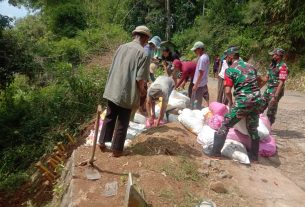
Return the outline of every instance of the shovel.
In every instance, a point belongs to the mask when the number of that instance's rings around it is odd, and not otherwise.
[[[97,180],[101,178],[101,176],[99,172],[94,166],[94,161],[95,161],[94,157],[96,148],[97,140],[98,133],[99,129],[100,115],[102,111],[101,105],[98,105],[97,112],[97,117],[95,125],[95,130],[93,143],[92,154],[90,160],[87,162],[89,162],[89,166],[85,169],[85,173],[88,180]]]

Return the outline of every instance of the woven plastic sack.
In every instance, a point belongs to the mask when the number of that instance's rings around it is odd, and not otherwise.
[[[212,115],[217,115],[224,116],[228,111],[227,107],[225,107],[227,106],[223,104],[218,102],[213,102],[209,104],[209,107],[210,111],[214,114]]]
[[[239,162],[243,164],[250,164],[250,162],[249,158],[247,154],[247,151],[243,144],[239,142],[234,140],[226,139],[224,146],[221,151],[221,153],[222,155]]]

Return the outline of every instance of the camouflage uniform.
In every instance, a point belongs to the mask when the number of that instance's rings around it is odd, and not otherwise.
[[[284,62],[283,60],[276,64],[271,63],[269,68],[268,71],[268,77],[267,88],[265,91],[263,95],[263,99],[264,103],[261,112],[263,113],[266,109],[268,107],[267,113],[267,117],[272,125],[275,121],[275,118],[277,111],[279,99],[280,100],[284,94],[284,85],[282,88],[278,96],[275,103],[271,105],[269,103],[272,97],[274,97],[275,93],[280,82],[280,80],[284,81],[287,79],[288,73],[288,67]]]
[[[218,130],[217,134],[226,136],[230,128],[240,121],[240,119],[244,117],[246,118],[247,128],[250,135],[251,139],[255,140],[259,138],[257,129],[258,125],[259,115],[260,109],[262,102],[260,91],[257,81],[257,70],[251,65],[241,60],[235,62],[225,71],[225,86],[234,87],[234,91],[235,103],[233,107],[230,112],[225,115],[225,119],[223,123],[221,128]]]

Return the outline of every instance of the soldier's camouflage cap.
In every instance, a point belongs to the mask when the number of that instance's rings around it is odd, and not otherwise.
[[[269,52],[269,55],[274,55],[275,54],[281,56],[282,56],[286,53],[285,52],[282,48],[275,48],[273,51]]]
[[[231,47],[225,51],[225,56],[233,54],[235,54],[239,53],[239,51],[238,47]]]

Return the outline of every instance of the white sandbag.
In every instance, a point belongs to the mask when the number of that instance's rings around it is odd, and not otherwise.
[[[261,119],[259,119],[259,125],[257,129],[258,129],[258,134],[260,138],[260,140],[268,139],[270,134],[270,132],[266,125],[265,125]]]
[[[244,118],[242,118],[239,122],[234,125],[234,129],[235,129],[241,133],[245,135],[249,136],[249,135],[246,125],[246,119]]]
[[[260,118],[259,121],[259,125],[257,129],[258,130],[258,134],[261,140],[263,140],[269,137],[270,133],[269,129],[267,127]],[[245,135],[250,136],[247,129],[246,124],[246,120],[247,119],[243,118],[238,123],[234,125],[234,128],[240,132],[241,133]]]
[[[204,125],[197,137],[197,142],[203,146],[203,152],[208,155],[211,154],[212,148],[213,148],[214,138],[215,130],[208,126],[208,125]]]
[[[127,131],[126,139],[132,140],[130,139],[132,139],[136,136],[142,132],[146,130],[145,127],[145,125],[144,124],[140,124],[132,122],[129,122],[129,127]]]
[[[206,107],[202,109],[201,112],[204,117],[207,113],[211,112],[209,108],[210,107]]]
[[[135,113],[134,120],[135,123],[144,124],[145,126],[146,122],[146,117],[139,113]]]
[[[202,116],[198,115],[196,115],[197,111],[194,114],[192,110],[188,109],[183,109],[178,117],[179,122],[185,126],[188,130],[198,135],[200,132],[203,126],[203,120],[204,120]]]
[[[178,115],[173,114],[169,114],[168,117],[168,122],[171,122],[169,123],[174,122],[178,122]]]
[[[239,162],[243,164],[250,164],[249,156],[248,158],[246,147],[245,149],[244,145],[237,141],[228,139],[225,142],[224,146],[221,151],[221,153],[222,155],[232,159]]]
[[[155,105],[155,113],[156,117],[159,117],[160,115],[160,110],[161,110],[159,105]],[[163,119],[163,121],[167,122],[166,114],[164,114]]]
[[[190,103],[190,98],[187,96],[183,95],[183,94],[178,92],[175,90],[173,90],[169,97],[168,105],[167,106],[167,110],[172,110],[170,109],[178,108],[183,109],[188,107]]]
[[[132,142],[131,140],[127,139],[126,139],[124,143],[124,148],[126,148],[130,146]],[[111,147],[112,143],[110,142],[105,142],[105,146],[109,149],[111,149]]]

